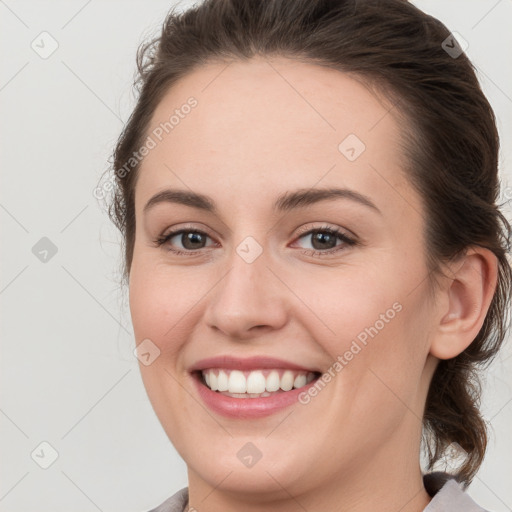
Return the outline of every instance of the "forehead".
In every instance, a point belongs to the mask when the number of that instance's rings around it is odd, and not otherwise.
[[[321,186],[347,186],[369,194],[373,192],[382,195],[381,202],[397,200],[397,189],[407,187],[400,141],[400,127],[392,111],[392,104],[370,92],[361,82],[337,70],[284,58],[256,58],[246,61],[209,63],[188,74],[169,89],[154,112],[146,134],[154,139],[155,146],[142,161],[135,200],[140,203],[167,184],[183,186],[212,195],[231,193],[233,199],[241,194],[249,199],[262,191],[268,199],[287,189],[313,186],[321,181]]]

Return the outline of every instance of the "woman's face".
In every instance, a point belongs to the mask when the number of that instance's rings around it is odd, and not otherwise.
[[[395,474],[389,460],[400,460],[400,467],[417,472],[423,407],[435,360],[429,354],[431,326],[436,312],[429,301],[421,200],[406,178],[397,122],[391,104],[379,101],[359,82],[338,71],[282,58],[209,65],[192,73],[171,88],[156,109],[147,134],[149,151],[142,162],[136,188],[136,235],[130,278],[130,306],[137,344],[143,342],[140,368],[147,393],[166,433],[189,467],[189,485],[243,492],[295,494],[334,482],[358,481]],[[252,385],[268,384],[273,369],[282,378],[288,365],[332,376],[305,384],[303,376],[293,381],[300,388],[261,398],[226,397],[207,389],[192,368],[221,368],[233,386],[247,382],[230,376],[237,364],[203,362],[219,355],[244,360],[258,356],[278,359],[283,362],[258,361],[251,367],[241,366]],[[209,197],[211,211],[195,200],[171,200],[179,195],[161,192],[170,190]],[[180,229],[189,230],[158,245],[154,241]],[[344,190],[329,197],[317,195],[328,188]],[[312,195],[301,200],[292,199],[299,192]],[[263,370],[249,377],[249,368]],[[292,370],[292,380],[302,373]]]

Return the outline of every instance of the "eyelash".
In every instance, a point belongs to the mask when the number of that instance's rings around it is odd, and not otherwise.
[[[339,246],[326,250],[319,250],[305,249],[301,251],[301,253],[309,256],[321,256],[331,255],[340,251],[346,250],[346,246],[350,247],[358,245],[358,242],[345,234],[338,229],[327,226],[308,230],[299,234],[299,239],[308,235],[311,235],[319,233],[327,233],[339,239],[344,243]],[[200,230],[189,228],[184,228],[172,231],[165,235],[159,236],[154,242],[156,247],[160,247],[166,243],[175,236],[180,234],[192,232],[211,238],[208,234]],[[179,256],[195,256],[200,249],[184,251],[170,248],[168,250]]]

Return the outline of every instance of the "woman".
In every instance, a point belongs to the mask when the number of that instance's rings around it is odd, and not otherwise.
[[[481,464],[486,449],[486,427],[478,409],[477,368],[495,357],[505,336],[512,278],[509,260],[510,226],[498,207],[498,136],[493,112],[461,47],[445,26],[404,0],[301,0],[208,0],[182,14],[169,13],[159,38],[142,47],[138,55],[140,99],[114,151],[115,184],[110,213],[125,238],[125,275],[129,283],[131,312],[144,386],[164,430],[188,466],[188,485],[154,510],[160,512],[189,510],[208,511],[392,511],[483,510],[464,492]],[[456,454],[459,469],[452,475],[434,470],[447,454]],[[428,458],[425,471],[419,461],[422,446]]]

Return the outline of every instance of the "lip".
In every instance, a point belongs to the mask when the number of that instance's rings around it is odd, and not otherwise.
[[[248,358],[238,358],[228,355],[222,355],[201,360],[192,365],[189,369],[190,373],[212,368],[233,369],[242,371],[246,370],[269,369],[280,369],[278,368],[316,372],[322,372],[317,368],[308,368],[304,366],[280,359],[266,356],[255,356]]]
[[[195,370],[192,374],[195,385],[201,398],[207,407],[214,412],[225,417],[233,419],[252,419],[268,416],[294,404],[300,405],[299,399],[299,395],[315,385],[320,375],[309,383],[299,388],[284,392],[274,394],[268,397],[256,398],[237,398],[224,395],[216,391],[213,391],[202,382],[201,374],[199,370]]]

